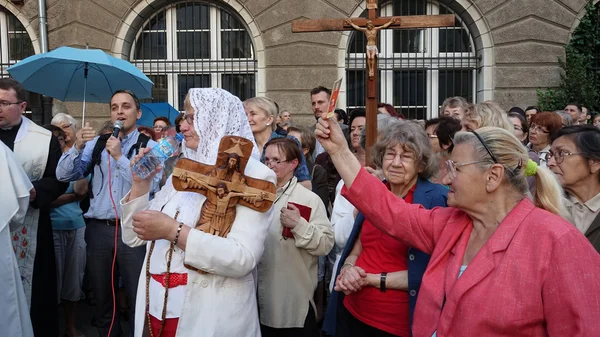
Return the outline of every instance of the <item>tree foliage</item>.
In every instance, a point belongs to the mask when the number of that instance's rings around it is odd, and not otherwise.
[[[565,47],[565,61],[559,58],[558,62],[561,69],[560,82],[558,88],[550,88],[546,90],[538,89],[538,105],[543,110],[550,111],[563,109],[567,103],[581,103],[591,111],[600,111],[600,2],[596,4],[590,0],[585,7],[586,13],[573,33],[571,38]]]

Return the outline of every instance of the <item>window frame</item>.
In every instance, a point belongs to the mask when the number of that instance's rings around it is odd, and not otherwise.
[[[193,1],[187,0],[168,4],[153,13],[143,23],[135,35],[135,40],[131,47],[130,62],[139,68],[148,76],[166,76],[167,90],[167,100],[177,109],[183,104],[180,100],[179,76],[209,75],[210,79],[210,87],[223,88],[223,75],[243,75],[254,76],[254,96],[258,88],[258,63],[256,49],[249,29],[243,19],[232,9],[217,3],[206,1]],[[183,32],[209,32],[210,58],[178,58],[178,34]],[[177,29],[177,10],[181,4],[190,5],[203,5],[209,7],[209,28],[185,29]],[[166,36],[166,59],[137,59],[137,46],[141,41],[142,34],[148,32],[164,32]],[[222,46],[222,33],[231,31],[245,32],[250,46],[250,57],[230,58],[223,57]],[[146,30],[144,29],[161,11],[165,16],[165,30]],[[222,28],[221,15],[222,11],[239,22],[241,28]]]
[[[456,30],[460,29],[468,32],[470,52],[440,52],[439,43],[440,28],[425,28],[421,38],[421,43],[425,52],[407,52],[400,53],[394,52],[394,29],[384,29],[379,32],[379,53],[378,64],[379,82],[378,93],[380,102],[394,104],[394,72],[401,71],[425,71],[426,86],[425,101],[426,105],[409,106],[405,105],[394,105],[394,107],[401,110],[416,109],[425,109],[425,118],[433,118],[439,115],[439,109],[442,103],[439,99],[440,84],[439,79],[439,72],[452,70],[461,71],[468,69],[471,73],[471,87],[470,91],[474,101],[477,99],[477,77],[478,63],[473,36],[464,22],[452,9],[436,1],[428,1],[424,11],[429,15],[438,15],[442,6],[450,13],[455,14],[461,26],[442,28]],[[349,52],[354,41],[354,34],[363,34],[354,30],[349,37],[346,52],[346,67],[345,72],[347,77],[349,71],[366,71],[366,55],[362,53],[353,53]],[[381,7],[380,16],[393,16],[393,4],[389,2]],[[455,68],[449,63],[453,59],[461,65]],[[348,104],[347,109],[363,107]],[[431,50],[425,48],[431,45]]]

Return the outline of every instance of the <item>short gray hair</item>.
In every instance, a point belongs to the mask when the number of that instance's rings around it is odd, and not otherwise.
[[[77,124],[77,122],[75,118],[68,114],[62,112],[57,114],[52,118],[51,123],[53,125],[58,126],[62,123],[66,123],[71,124],[72,128],[76,131],[78,129]]]
[[[405,122],[392,124],[382,131],[380,139],[374,146],[371,152],[371,158],[373,163],[378,167],[382,167],[384,153],[389,147],[393,147],[400,144],[405,150],[412,152],[415,156],[415,161],[420,171],[419,176],[424,179],[429,179],[436,171],[437,167],[436,163],[429,139],[423,128],[416,123],[411,121],[403,121]]]
[[[564,127],[571,126],[573,125],[573,120],[570,114],[567,113],[559,110],[554,112],[561,117],[562,121]]]
[[[377,114],[377,129],[379,135],[389,126],[398,123],[404,122],[387,114]],[[366,125],[361,132],[359,144],[363,150],[366,150]]]

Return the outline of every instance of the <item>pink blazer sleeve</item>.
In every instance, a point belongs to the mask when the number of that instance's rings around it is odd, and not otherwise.
[[[583,337],[588,336],[600,336],[600,296],[597,291],[600,287],[600,256],[578,232],[570,231],[557,240],[552,248],[553,253],[549,265],[549,269],[543,285],[544,316],[547,323],[547,329],[549,337],[558,336]]]
[[[436,208],[428,210],[417,204],[408,204],[402,199],[395,196],[375,177],[362,168],[349,190],[345,186],[342,190],[342,195],[346,198],[376,227],[391,237],[404,241],[409,245],[418,249],[428,254],[432,253],[445,225],[456,210],[452,208]]]

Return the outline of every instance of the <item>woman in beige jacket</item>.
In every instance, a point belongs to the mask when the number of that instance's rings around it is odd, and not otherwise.
[[[267,142],[264,163],[277,174],[277,196],[274,207],[274,214],[265,243],[265,251],[258,267],[259,286],[258,290],[261,330],[263,337],[278,336],[287,336],[318,337],[319,333],[316,321],[313,297],[317,284],[318,257],[327,255],[334,245],[334,235],[323,204],[318,196],[298,183],[293,173],[302,159],[302,153],[297,142],[287,138],[278,138]]]

